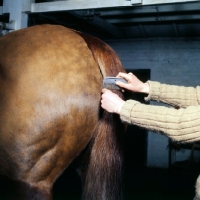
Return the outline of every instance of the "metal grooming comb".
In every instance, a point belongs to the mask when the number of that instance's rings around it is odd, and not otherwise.
[[[103,88],[105,88],[115,90],[119,90],[123,89],[121,88],[117,85],[116,86],[116,81],[120,81],[125,83],[129,83],[123,78],[113,77],[106,77],[105,79],[104,77],[103,84]]]

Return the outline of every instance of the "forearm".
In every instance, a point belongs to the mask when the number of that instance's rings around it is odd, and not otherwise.
[[[148,97],[145,98],[145,100],[154,100],[158,101],[174,106],[185,107],[193,105],[200,105],[200,87],[195,88],[191,87],[176,86],[172,85],[161,84],[158,82],[148,81],[148,82],[150,86],[150,91]]]
[[[159,132],[165,134],[173,140],[183,142],[192,142],[200,140],[200,106],[190,106],[185,109],[181,109],[177,110],[173,108],[169,108],[161,106],[156,106],[140,104],[138,101],[128,100],[124,105],[121,110],[120,115],[122,121],[142,127],[155,132]]]

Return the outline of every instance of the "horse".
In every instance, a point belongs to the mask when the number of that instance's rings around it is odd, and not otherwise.
[[[100,103],[103,77],[115,76],[120,72],[125,72],[118,56],[110,46],[97,38],[63,26],[46,24],[33,26],[8,33],[0,38],[0,110],[1,114],[0,121],[0,173],[14,181],[17,185],[17,195],[13,199],[34,200],[52,200],[52,187],[57,179],[76,157],[80,156],[87,148],[87,155],[86,168],[83,177],[83,199],[90,200],[119,200],[122,196],[121,188],[122,184],[121,175],[123,161],[121,147],[121,136],[126,130],[118,115],[109,113],[102,110]],[[118,95],[123,98],[123,92],[115,90]]]

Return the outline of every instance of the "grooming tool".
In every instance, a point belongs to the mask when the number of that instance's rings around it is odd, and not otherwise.
[[[103,88],[105,88],[115,90],[119,90],[123,89],[121,88],[117,85],[116,84],[117,81],[122,81],[120,82],[128,83],[124,78],[112,77],[106,77],[105,79],[104,77],[103,84]]]

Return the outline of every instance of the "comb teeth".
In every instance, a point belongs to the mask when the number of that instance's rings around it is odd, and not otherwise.
[[[104,82],[103,87],[104,88],[112,90],[121,90],[120,87],[116,86],[118,85],[110,84],[105,84]]]

